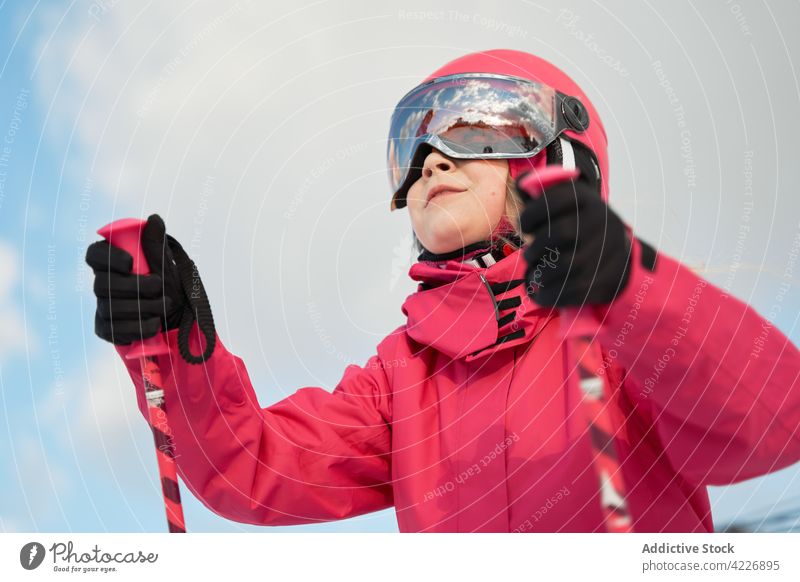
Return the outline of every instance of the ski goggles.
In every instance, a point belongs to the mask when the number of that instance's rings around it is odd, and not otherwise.
[[[419,147],[425,143],[454,159],[528,158],[538,154],[567,129],[583,133],[589,126],[589,114],[579,99],[564,94],[544,84],[514,76],[484,73],[460,73],[437,78],[417,86],[401,99],[392,115],[387,150],[387,162],[391,189],[393,193],[391,209],[406,207],[407,190],[419,176],[424,158],[431,149]]]

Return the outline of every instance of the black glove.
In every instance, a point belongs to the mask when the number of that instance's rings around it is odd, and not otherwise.
[[[156,335],[159,331],[177,328],[188,301],[183,291],[171,247],[164,243],[173,237],[166,237],[164,221],[155,213],[149,217],[142,232],[141,243],[144,256],[150,269],[150,275],[137,275],[131,273],[133,259],[129,253],[102,240],[92,244],[87,248],[86,261],[95,273],[94,292],[97,298],[97,308],[95,316],[95,333],[104,340],[120,345],[124,345]]]
[[[520,217],[520,226],[523,232],[536,237],[523,253],[527,263],[526,280],[527,292],[537,304],[546,307],[580,306],[584,304],[609,304],[626,286],[630,274],[631,244],[624,223],[601,199],[595,168],[588,153],[575,147],[576,165],[581,173],[576,179],[549,187],[537,198],[532,198],[519,188],[519,184],[524,175],[518,177],[516,185],[519,194],[525,201],[525,207]]]
[[[187,362],[195,364],[204,362],[213,352],[216,339],[213,319],[207,297],[196,267],[177,240],[166,234],[164,222],[159,215],[153,214],[148,219],[141,236],[141,246],[150,271],[148,275],[131,274],[133,258],[129,253],[104,241],[95,242],[87,248],[86,261],[95,273],[94,292],[97,297],[97,308],[95,318],[95,332],[100,338],[118,345],[124,345],[153,336],[160,332],[179,328],[178,344],[181,355]],[[188,348],[189,331],[196,320],[206,341],[205,351],[199,356],[193,355]]]

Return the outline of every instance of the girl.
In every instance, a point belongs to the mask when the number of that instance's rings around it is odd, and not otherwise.
[[[141,244],[154,275],[132,276],[130,255],[99,241],[90,247],[86,259],[96,272],[97,334],[114,343],[123,359],[131,342],[164,331],[172,354],[159,357],[180,475],[194,495],[215,513],[236,521],[264,525],[302,524],[347,518],[394,506],[401,532],[594,532],[614,529],[608,515],[626,520],[635,532],[713,532],[706,486],[732,483],[783,468],[800,459],[800,352],[752,309],[637,238],[606,205],[609,189],[606,136],[597,112],[580,88],[559,69],[532,55],[507,49],[470,54],[444,65],[402,99],[392,118],[388,150],[393,209],[407,207],[421,253],[408,274],[420,285],[401,307],[409,320],[384,338],[364,365],[349,365],[333,391],[307,386],[272,406],[260,408],[243,362],[224,347],[178,273],[184,254],[156,214],[149,219]],[[579,306],[598,324],[577,370],[559,331],[567,308]],[[604,383],[608,401],[587,424],[574,375]],[[141,413],[148,418],[139,360],[124,360],[135,384]],[[555,169],[563,181],[544,183],[540,197],[529,198],[531,178]]]

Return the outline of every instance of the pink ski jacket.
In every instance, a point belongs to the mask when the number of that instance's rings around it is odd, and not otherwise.
[[[349,364],[335,388],[306,386],[271,407],[260,407],[243,361],[228,351],[218,337],[214,355],[203,365],[189,365],[179,357],[176,329],[165,334],[172,353],[159,358],[180,475],[193,494],[215,513],[238,522],[263,525],[290,525],[342,519],[394,506],[401,532],[603,532],[603,518],[585,418],[576,412],[582,398],[564,380],[569,366],[559,337],[559,311],[537,306],[524,292],[525,263],[520,249],[486,268],[458,261],[413,264],[409,275],[420,284],[401,307],[408,320],[379,343],[375,354],[361,365]],[[707,485],[729,484],[784,468],[800,459],[800,353],[785,335],[741,301],[729,295],[661,252],[651,272],[641,258],[643,245],[633,236],[633,267],[627,286],[610,305],[590,307],[602,323],[595,338],[604,359],[597,372],[609,376],[616,446],[635,532],[713,532]],[[148,418],[139,362],[124,360],[136,388],[139,409]],[[198,354],[203,347],[196,326],[191,335],[192,350]],[[122,357],[130,348],[116,347]]]

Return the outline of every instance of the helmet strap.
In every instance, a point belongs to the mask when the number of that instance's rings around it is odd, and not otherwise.
[[[566,169],[573,169],[578,168],[581,172],[581,179],[590,182],[600,196],[601,192],[601,177],[597,161],[591,150],[579,142],[573,142],[567,138],[560,136],[547,147],[547,165],[557,164]]]
[[[560,165],[565,169],[573,169],[576,167],[575,160],[575,153],[571,141],[560,136],[546,147],[547,165]]]
[[[576,167],[575,162],[575,153],[571,142],[563,137],[559,137],[557,141],[560,143],[562,166],[565,169],[573,169]]]

